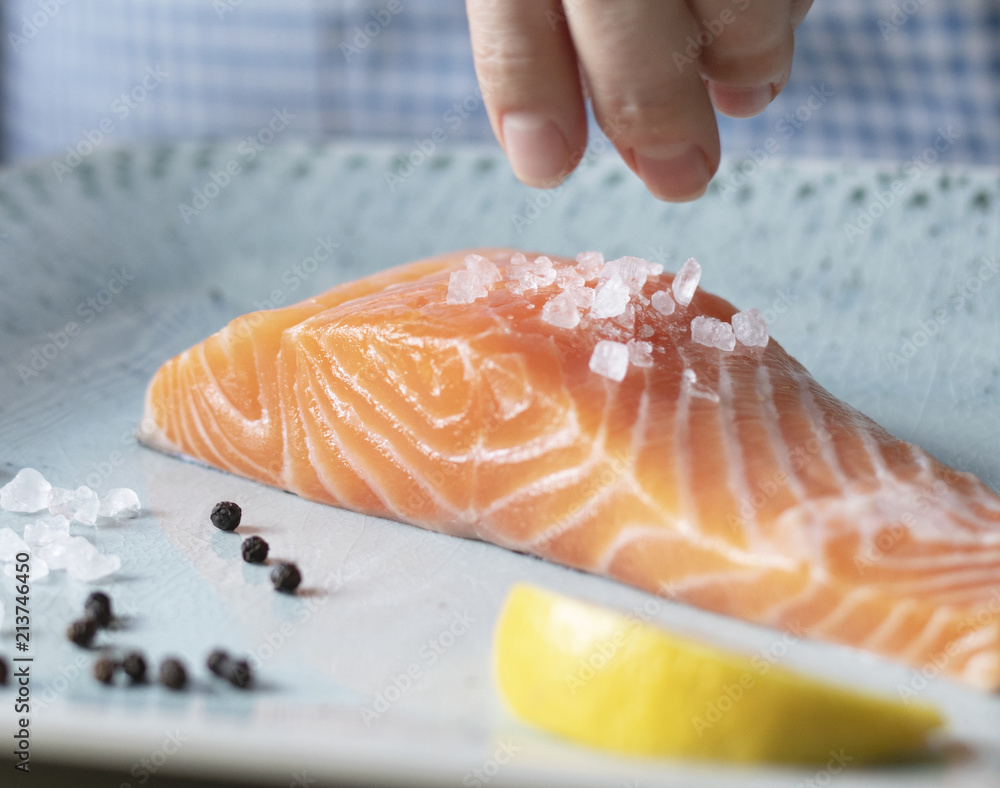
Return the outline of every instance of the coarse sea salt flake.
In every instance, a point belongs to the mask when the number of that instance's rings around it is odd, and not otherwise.
[[[46,515],[26,525],[24,531],[24,540],[30,545],[40,546],[69,536],[70,521],[65,517],[60,515]]]
[[[121,557],[111,554],[103,554],[85,537],[78,536],[64,538],[50,543],[39,548],[38,553],[39,557],[48,564],[50,570],[64,569],[74,579],[89,582],[99,579],[118,570],[121,565]]]
[[[107,517],[129,518],[137,515],[141,508],[141,504],[137,495],[134,491],[128,488],[111,488],[99,501],[98,516]]]
[[[639,330],[639,337],[643,339],[647,339],[653,336],[654,330],[651,326],[647,324],[643,324]]]
[[[29,570],[28,574],[31,581],[39,580],[49,575],[50,571],[48,566],[44,560],[39,557],[32,555],[29,561]],[[9,562],[4,565],[4,574],[8,577],[12,578],[23,573],[17,571],[17,562]],[[2,625],[2,607],[0,607],[0,625]]]
[[[18,553],[30,551],[29,545],[15,532],[10,527],[0,529],[0,560],[5,562],[14,561]]]
[[[508,264],[506,272],[509,279],[517,281],[524,290],[535,289],[552,284],[556,278],[556,271],[551,259],[543,255],[529,263],[522,253],[515,253]]]
[[[605,263],[603,254],[599,252],[590,251],[586,252],[582,252],[576,255],[576,267],[580,274],[587,281],[597,278]]]
[[[481,255],[471,254],[465,257],[466,269],[474,273],[478,279],[485,287],[489,287],[494,284],[498,283],[502,280],[502,276],[498,267],[491,261]]]
[[[722,350],[731,351],[735,348],[736,340],[732,326],[714,318],[702,316],[696,316],[691,323],[691,335],[694,342],[711,347],[715,347]]]
[[[606,263],[600,273],[600,279],[607,279],[617,274],[628,287],[630,294],[635,295],[639,294],[644,286],[649,275],[657,275],[663,272],[662,265],[650,262],[638,257],[625,256]]]
[[[613,322],[630,332],[634,332],[635,316],[635,309],[632,303],[627,303],[622,313],[612,318]]]
[[[616,317],[624,312],[630,298],[629,288],[616,273],[598,286],[595,291],[594,302],[589,314],[594,318]]]
[[[575,267],[568,265],[556,267],[555,284],[561,289],[575,289],[584,286],[586,281],[582,275],[577,271]]]
[[[20,470],[13,479],[0,489],[0,508],[8,511],[30,513],[36,512],[46,508],[51,485],[40,472],[33,468],[27,467]]]
[[[102,554],[94,548],[93,552],[87,552],[79,556],[75,556],[67,562],[66,572],[73,578],[85,582],[93,582],[117,571],[121,566],[121,559],[118,555],[110,554]]]
[[[652,350],[652,343],[633,339],[626,343],[629,357],[629,362],[636,367],[649,367],[653,365]]]
[[[565,291],[552,298],[544,304],[541,315],[543,322],[562,328],[574,328],[579,324],[581,316],[576,303],[571,293]]]
[[[683,265],[674,278],[672,288],[675,301],[683,307],[689,305],[697,289],[701,276],[701,265],[693,258],[689,258]]]
[[[769,334],[766,320],[760,310],[753,308],[736,313],[732,318],[731,322],[737,341],[746,346],[766,347],[769,341]]]
[[[618,382],[622,381],[626,375],[629,361],[629,351],[626,345],[612,340],[600,340],[596,345],[589,362],[590,370],[605,377]]]
[[[72,521],[77,521],[89,525],[95,525],[99,506],[99,499],[95,491],[85,486],[80,486],[75,490],[53,487],[49,494],[49,512],[54,515],[61,515]]]
[[[568,289],[564,292],[572,298],[577,306],[582,309],[589,309],[593,304],[595,296],[595,289],[583,286]]]
[[[479,298],[486,297],[488,293],[486,288],[480,280],[478,275],[472,271],[466,270],[452,272],[449,278],[449,284],[446,301],[450,305],[454,305],[472,303]]]
[[[676,306],[672,297],[668,291],[658,291],[651,296],[651,304],[657,311],[666,316],[674,313]]]

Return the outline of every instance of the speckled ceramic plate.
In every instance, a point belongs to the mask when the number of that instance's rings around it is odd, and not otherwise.
[[[565,744],[517,724],[498,700],[490,669],[491,626],[510,583],[524,579],[630,610],[650,599],[638,591],[488,546],[333,509],[139,448],[131,437],[141,415],[144,385],[158,364],[247,310],[290,302],[349,278],[427,254],[470,245],[508,244],[567,254],[586,249],[642,255],[675,267],[691,254],[704,264],[703,286],[741,305],[764,309],[775,335],[826,387],[894,432],[997,487],[1000,482],[1000,221],[997,171],[905,171],[886,166],[727,163],[706,198],[687,206],[660,205],[617,160],[595,156],[561,189],[541,194],[518,185],[493,152],[463,151],[424,160],[408,151],[335,145],[271,147],[250,158],[237,145],[101,149],[67,173],[44,161],[2,172],[0,187],[0,484],[23,466],[36,466],[57,486],[134,487],[145,505],[138,519],[85,531],[103,551],[121,554],[123,568],[105,583],[123,617],[121,630],[100,635],[100,644],[143,648],[152,660],[176,653],[192,665],[193,687],[181,694],[150,686],[101,688],[88,676],[92,658],[61,635],[91,588],[54,573],[31,589],[32,757],[103,764],[124,770],[131,785],[163,772],[214,773],[291,785],[297,779],[408,784],[627,786],[666,785],[825,785],[929,785],[999,780],[1000,701],[846,648],[784,639],[774,632],[672,604],[659,604],[655,618],[669,626],[891,695],[907,686],[943,708],[961,748],[930,764],[832,773],[619,759]],[[208,526],[209,509],[221,498],[240,501],[246,513],[243,532],[265,535],[275,556],[300,562],[305,592],[294,598],[272,592],[265,568],[243,564],[236,539]],[[216,645],[255,657],[260,686],[246,693],[207,679],[203,657]],[[0,692],[0,751],[9,751],[15,716],[11,689]],[[9,614],[0,633],[0,650],[11,654],[14,628]],[[0,524],[20,530],[32,518],[3,512]],[[10,604],[14,585],[5,578],[0,592]]]

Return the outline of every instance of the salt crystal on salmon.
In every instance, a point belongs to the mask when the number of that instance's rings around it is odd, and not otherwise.
[[[691,302],[699,284],[701,275],[701,267],[697,260],[689,258],[683,265],[675,277],[672,284],[674,299],[678,305],[688,306]]]
[[[510,289],[515,274],[541,276],[513,249],[478,249],[422,260],[347,283],[298,304],[237,318],[214,335],[161,366],[148,387],[143,439],[155,447],[326,503],[458,536],[481,539],[562,564],[616,578],[646,591],[748,621],[868,650],[918,668],[933,664],[944,674],[983,689],[1000,689],[1000,623],[995,612],[1000,564],[1000,497],[972,475],[947,468],[917,446],[903,442],[825,390],[776,342],[726,351],[694,341],[692,323],[699,318],[730,326],[737,308],[698,287],[693,266],[683,275],[649,274],[640,294],[631,294],[620,277],[619,315],[632,307],[638,341],[610,318],[588,315],[570,330],[544,320],[544,304],[564,293],[554,281],[556,268],[580,262],[552,256],[552,280],[518,295]],[[472,303],[448,304],[449,281],[471,253],[492,261],[505,276]],[[667,317],[655,307],[654,294],[670,290],[683,308]]]
[[[590,370],[602,376],[618,382],[623,380],[627,372],[629,361],[629,350],[625,344],[609,340],[599,340],[595,346],[589,362]]]
[[[691,336],[693,341],[706,346],[728,351],[735,349],[736,339],[731,325],[718,319],[699,315],[693,318],[691,325]]]
[[[589,315],[594,318],[604,318],[615,317],[622,314],[629,302],[630,294],[628,287],[618,274],[614,274],[608,279],[599,284],[595,290],[594,302],[590,310]]]
[[[745,346],[760,347],[765,347],[770,339],[766,321],[761,312],[754,307],[734,314],[731,321],[736,340]]]

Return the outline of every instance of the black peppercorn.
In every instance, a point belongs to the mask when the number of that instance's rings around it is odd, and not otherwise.
[[[161,662],[159,674],[161,683],[166,687],[173,690],[178,690],[183,689],[187,681],[187,675],[184,667],[180,660],[173,658],[167,658]]]
[[[107,657],[103,657],[95,661],[93,668],[93,674],[95,679],[104,684],[111,684],[118,667],[117,663],[113,660]]]
[[[241,509],[237,504],[228,501],[224,501],[216,504],[211,513],[211,520],[214,525],[221,530],[226,531],[232,531],[236,529],[240,523],[242,513]]]
[[[82,647],[88,647],[94,639],[97,629],[97,623],[92,619],[88,618],[74,621],[67,629],[67,637],[76,644]]]
[[[144,681],[146,676],[147,666],[146,662],[141,652],[135,651],[131,651],[126,654],[122,661],[122,666],[125,672],[133,682],[139,683]]]
[[[88,596],[85,602],[84,609],[87,617],[93,619],[99,627],[107,627],[112,618],[110,597],[105,593],[100,591],[95,591]]]
[[[229,657],[228,653],[221,649],[215,649],[209,655],[207,659],[207,666],[210,671],[217,676],[224,677],[227,671],[229,663]]]
[[[8,664],[4,658],[0,657],[0,685],[6,685],[8,677],[9,671]]]
[[[249,563],[261,563],[267,558],[269,547],[266,541],[260,537],[255,535],[249,537],[243,541],[241,548],[243,560]]]
[[[295,564],[291,563],[280,563],[272,569],[270,576],[273,585],[276,590],[286,592],[292,592],[298,587],[301,582],[301,573]]]
[[[252,682],[252,672],[248,661],[244,660],[236,660],[229,662],[227,677],[231,684],[241,689],[249,687]]]

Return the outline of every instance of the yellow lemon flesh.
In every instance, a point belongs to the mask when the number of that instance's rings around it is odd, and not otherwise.
[[[519,585],[511,590],[496,626],[494,645],[495,668],[501,692],[516,715],[526,721],[579,742],[620,753],[714,759],[742,762],[826,763],[835,755],[843,763],[855,764],[896,759],[921,751],[928,733],[943,724],[941,716],[931,707],[894,701],[809,679],[765,662],[671,635],[638,619],[534,587]]]

